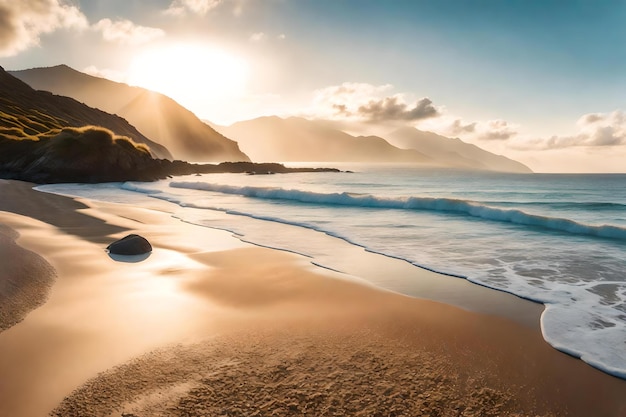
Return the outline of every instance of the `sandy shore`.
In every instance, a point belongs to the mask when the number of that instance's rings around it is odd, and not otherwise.
[[[536,317],[537,306],[524,302],[499,316],[470,312],[442,303],[407,297],[378,289],[355,277],[313,266],[308,258],[246,244],[223,232],[184,223],[172,218],[168,203],[156,201],[149,209],[82,201],[31,191],[29,184],[0,180],[0,290],[1,322],[6,330],[0,332],[0,416],[17,416],[266,416],[275,415],[434,416],[626,416],[626,381],[615,379],[549,347],[543,340],[537,326],[506,317],[512,312],[526,310],[526,317]],[[129,233],[140,233],[151,241],[155,251],[146,260],[136,263],[116,262],[103,251],[107,244]],[[432,281],[437,275],[422,270],[424,281]],[[502,304],[511,299],[502,293]],[[491,290],[489,297],[501,296]]]

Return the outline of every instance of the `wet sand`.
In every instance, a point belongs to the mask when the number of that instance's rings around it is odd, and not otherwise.
[[[31,251],[24,249],[14,242],[20,236],[16,231],[4,225],[0,224],[0,281],[0,332],[18,323],[31,311],[40,306],[46,301],[48,293],[56,277],[56,272],[42,257]],[[17,258],[21,262],[14,262]]]
[[[470,312],[448,305],[383,291],[355,277],[317,267],[306,257],[245,244],[227,233],[184,223],[171,217],[169,204],[156,201],[149,209],[82,201],[32,191],[29,184],[0,180],[1,262],[25,274],[6,273],[0,276],[24,287],[36,279],[39,301],[27,309],[23,320],[0,333],[0,415],[16,416],[134,416],[407,415],[474,416],[519,415],[626,416],[626,381],[610,377],[567,355],[557,352],[544,342],[537,326],[507,318],[510,310],[499,316]],[[155,249],[146,260],[135,263],[117,262],[103,251],[108,243],[131,232],[147,237]],[[536,317],[537,305],[519,300],[514,309],[527,309],[527,317]],[[502,301],[503,306],[511,296],[483,289]],[[438,275],[421,270],[425,282]],[[386,264],[373,268],[384,272]],[[28,270],[39,261],[41,268]]]

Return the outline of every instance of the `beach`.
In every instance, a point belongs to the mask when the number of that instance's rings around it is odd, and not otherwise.
[[[489,299],[489,314],[424,299],[405,296],[378,288],[357,275],[317,267],[305,256],[253,245],[238,239],[230,233],[184,222],[172,217],[172,203],[156,200],[140,207],[64,197],[32,190],[33,184],[0,180],[0,246],[2,305],[0,341],[0,415],[14,416],[267,416],[271,415],[490,416],[626,416],[626,383],[552,348],[542,338],[538,319],[542,306],[482,287],[470,297]],[[104,250],[109,243],[133,232],[146,237],[154,248],[149,257],[138,262],[124,262],[111,258]],[[351,254],[351,264],[375,258],[364,252]],[[439,275],[410,266],[430,283]],[[367,266],[384,271],[385,265]],[[387,268],[391,275],[402,271]]]

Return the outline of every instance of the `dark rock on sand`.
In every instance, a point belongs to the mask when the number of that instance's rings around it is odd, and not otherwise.
[[[119,255],[140,255],[148,253],[152,251],[152,248],[148,240],[141,236],[135,234],[131,234],[123,238],[110,244],[107,248],[109,253]]]

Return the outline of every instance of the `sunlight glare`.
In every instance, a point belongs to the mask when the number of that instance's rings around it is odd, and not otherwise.
[[[232,100],[244,94],[248,73],[247,63],[239,57],[224,50],[205,45],[193,44],[173,44],[145,50],[133,58],[129,70],[128,84],[138,86],[162,93],[172,98],[189,109],[198,111],[202,107],[210,107],[226,100]]]

